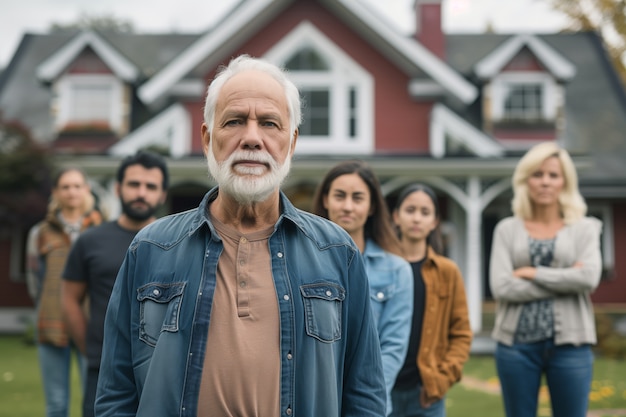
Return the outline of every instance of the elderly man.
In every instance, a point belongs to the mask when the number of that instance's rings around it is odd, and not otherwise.
[[[296,209],[278,189],[287,175],[297,139],[301,113],[298,89],[277,66],[244,55],[235,59],[219,72],[207,91],[202,137],[210,173],[219,185],[209,191],[197,209],[164,218],[141,230],[129,248],[115,285],[106,316],[104,348],[96,404],[96,416],[312,416],[385,416],[385,388],[377,334],[370,311],[368,285],[361,255],[347,234],[332,223]]]

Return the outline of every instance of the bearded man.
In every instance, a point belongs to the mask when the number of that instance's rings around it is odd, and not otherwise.
[[[156,211],[165,202],[169,179],[169,175],[165,160],[158,154],[145,151],[141,151],[124,159],[117,169],[116,190],[121,206],[121,214],[116,220],[107,222],[80,235],[71,250],[65,265],[61,290],[63,313],[73,342],[87,359],[87,371],[83,401],[83,417],[90,417],[94,415],[94,403],[100,366],[105,314],[110,295],[118,272],[130,243],[140,229],[156,220]],[[89,315],[82,306],[87,296],[89,300]]]
[[[197,209],[163,218],[142,230],[131,244],[113,290],[106,317],[104,345],[96,406],[96,416],[221,416],[385,416],[385,389],[377,332],[370,312],[368,283],[360,253],[346,232],[327,220],[296,209],[279,189],[288,173],[297,138],[301,115],[299,91],[279,67],[262,60],[243,55],[222,67],[208,89],[201,133],[209,170],[218,186],[208,192]]]

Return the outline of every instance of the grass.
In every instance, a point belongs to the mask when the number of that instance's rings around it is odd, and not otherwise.
[[[0,336],[0,405],[0,417],[22,417],[45,416],[44,396],[41,381],[36,346],[25,343],[23,337],[17,336]],[[80,417],[82,396],[81,391],[80,379],[77,366],[74,361],[72,369],[71,387],[72,385],[70,417]]]
[[[608,413],[598,415],[604,417],[622,416],[626,415],[626,361],[596,357],[594,368],[594,376],[590,395],[589,410],[623,410],[622,414]],[[471,387],[467,384],[456,384],[449,392],[447,398],[447,417],[479,416],[484,417],[503,417],[503,405],[499,394],[489,393],[484,390]],[[464,375],[484,382],[489,387],[497,387],[499,383],[496,372],[494,359],[490,356],[472,356],[464,368]],[[547,417],[551,416],[549,396],[546,386],[541,387],[538,417]]]
[[[31,417],[44,415],[44,398],[40,378],[36,347],[25,343],[22,336],[0,336],[0,405],[0,417]],[[626,361],[596,358],[590,403],[590,410],[615,409],[626,410]],[[479,416],[484,417],[503,417],[503,410],[500,395],[491,393],[462,384],[456,384],[449,392],[447,398],[447,416],[452,417]],[[483,381],[488,387],[498,387],[494,361],[491,356],[472,356],[466,365],[464,372],[466,376]],[[73,363],[72,372],[71,417],[80,417],[81,390],[77,367]],[[545,388],[540,395],[539,417],[550,417],[549,399]],[[616,414],[607,413],[601,417],[611,417]]]

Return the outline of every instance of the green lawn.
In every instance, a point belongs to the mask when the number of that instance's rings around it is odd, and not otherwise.
[[[447,405],[448,417],[464,417],[468,416],[503,417],[503,407],[500,395],[487,392],[489,388],[498,388],[498,379],[496,375],[494,358],[490,356],[472,356],[464,368],[464,375],[481,380],[485,383],[487,389],[481,389],[469,384],[456,384],[449,393]],[[594,369],[594,376],[590,398],[590,410],[623,410],[618,416],[626,416],[626,361],[610,359],[596,358]],[[547,387],[543,386],[540,393],[539,417],[547,417],[551,416],[549,397]],[[618,415],[614,413],[605,413],[601,417],[611,417]]]
[[[44,401],[40,378],[36,348],[24,342],[22,337],[14,336],[0,336],[0,417],[35,417],[44,415]],[[626,410],[626,361],[597,358],[594,373],[593,391],[590,395],[590,410],[611,409]],[[501,398],[498,394],[488,393],[488,389],[481,389],[463,384],[456,384],[449,393],[447,401],[448,417],[465,417],[469,416],[492,417],[503,417]],[[493,358],[489,356],[472,356],[465,367],[465,376],[480,380],[488,388],[497,388],[498,384]],[[72,377],[72,404],[70,417],[80,417],[80,383],[76,365],[74,366]],[[550,416],[548,395],[546,390],[542,390],[539,416]],[[601,417],[611,417],[615,415],[609,413]]]
[[[44,397],[40,377],[36,347],[31,344],[25,344],[23,337],[11,336],[0,336],[0,417],[37,417],[45,415]],[[72,365],[72,385],[70,417],[81,417],[81,396],[80,379],[76,363]]]

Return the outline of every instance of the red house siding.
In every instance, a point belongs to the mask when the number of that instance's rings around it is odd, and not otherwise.
[[[86,74],[90,75],[97,74],[112,74],[111,70],[97,54],[90,48],[86,48],[70,65],[66,72],[73,74]]]
[[[32,304],[25,284],[15,282],[10,279],[10,271],[9,267],[10,263],[11,243],[9,239],[2,238],[0,241],[0,288],[3,288],[0,292],[0,306],[5,307],[18,307],[31,306]]]
[[[423,154],[429,151],[428,140],[429,116],[433,103],[419,103],[412,100],[408,94],[409,77],[390,64],[387,59],[363,40],[323,7],[314,2],[307,3],[299,2],[289,7],[273,21],[237,50],[229,55],[234,56],[244,53],[260,57],[304,20],[312,23],[373,76],[375,84],[374,96],[375,100],[374,116],[375,120],[375,151],[382,154],[405,153]],[[193,151],[201,142],[199,128],[193,132]],[[207,81],[213,78],[215,69],[205,75]],[[192,111],[195,124],[196,112]],[[200,108],[203,103],[197,103]]]
[[[615,261],[614,270],[609,272],[609,276],[601,282],[599,286],[592,295],[592,301],[595,303],[623,303],[626,292],[626,260],[623,255],[626,253],[626,218],[620,214],[626,212],[626,203],[622,203],[613,205],[614,254]]]
[[[516,71],[522,71],[527,72],[531,71],[536,72],[545,72],[546,70],[541,63],[535,56],[528,48],[524,47],[503,69],[503,72]]]

